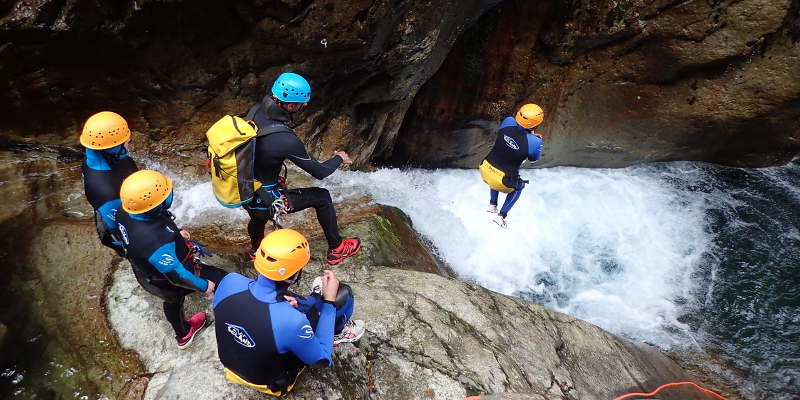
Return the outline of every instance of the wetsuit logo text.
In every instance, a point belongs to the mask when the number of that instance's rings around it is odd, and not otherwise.
[[[246,329],[240,326],[232,324],[226,323],[227,331],[233,336],[235,341],[239,344],[245,347],[250,348],[255,347],[256,343],[246,330]]]
[[[122,237],[124,243],[126,244],[130,244],[126,228],[122,225],[120,224],[119,226],[118,224],[118,228]]]

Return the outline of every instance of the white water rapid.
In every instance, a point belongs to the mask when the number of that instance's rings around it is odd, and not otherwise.
[[[368,193],[378,202],[399,207],[410,216],[416,229],[436,247],[439,256],[463,278],[503,293],[520,295],[559,311],[587,320],[613,332],[668,348],[678,341],[685,342],[685,326],[677,320],[679,304],[687,297],[695,264],[709,245],[710,238],[704,229],[704,200],[681,192],[669,184],[670,176],[701,174],[689,164],[665,168],[646,167],[610,170],[595,169],[559,168],[523,171],[523,178],[531,181],[508,216],[509,227],[506,231],[492,223],[487,212],[488,190],[476,170],[410,170],[384,169],[371,173],[339,171],[319,184],[330,189],[336,201]],[[177,189],[174,210],[180,221],[189,221],[201,217],[229,221],[243,230],[247,215],[241,210],[226,210],[214,200],[208,182],[198,183],[174,177]]]

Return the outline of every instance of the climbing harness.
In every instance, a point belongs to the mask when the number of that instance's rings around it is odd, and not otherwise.
[[[277,177],[277,183],[270,185],[263,185],[261,189],[270,194],[273,199],[273,201],[268,205],[270,218],[275,229],[283,228],[283,224],[282,217],[291,211],[291,207],[288,199],[285,193],[287,189],[287,182],[286,177],[288,173],[288,169],[285,163],[283,165],[283,172]],[[267,188],[273,188],[268,191]]]
[[[188,240],[188,245],[191,251],[195,253],[201,257],[212,257],[215,255],[206,249],[208,245],[195,240]]]

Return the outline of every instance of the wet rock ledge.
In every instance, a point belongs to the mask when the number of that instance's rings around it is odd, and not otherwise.
[[[313,369],[306,373],[288,399],[457,399],[468,395],[505,393],[498,398],[525,398],[551,400],[609,399],[631,391],[648,390],[666,382],[689,379],[681,368],[655,348],[623,340],[588,323],[546,309],[518,298],[498,294],[469,283],[432,273],[386,267],[374,262],[414,243],[404,238],[402,219],[368,216],[344,226],[344,235],[360,235],[367,245],[364,252],[335,268],[342,280],[351,284],[357,296],[356,317],[367,321],[367,332],[360,342],[336,347],[335,367],[327,369]],[[121,345],[138,353],[151,378],[143,399],[176,399],[190,396],[199,399],[262,399],[263,395],[250,389],[227,382],[218,361],[213,331],[204,332],[190,349],[182,351],[175,348],[167,323],[162,320],[160,303],[138,286],[127,263],[114,272],[106,300],[110,324],[117,333]],[[206,260],[227,269],[253,275],[253,270],[235,250],[217,246],[218,256]],[[321,239],[312,241],[312,260],[302,281],[297,284],[299,293],[310,287],[311,280],[323,268]],[[187,297],[187,313],[208,309],[209,301],[198,294]],[[678,389],[666,395],[662,399],[702,399],[699,394]]]

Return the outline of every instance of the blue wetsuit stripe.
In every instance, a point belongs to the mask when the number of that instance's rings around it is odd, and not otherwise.
[[[320,316],[316,328],[311,332],[309,323],[305,316],[299,317],[294,329],[290,329],[284,332],[275,332],[276,345],[278,349],[288,349],[306,364],[313,365],[324,360],[328,366],[332,365],[333,340],[336,309],[331,303],[323,303],[320,309]],[[272,315],[274,328],[275,322],[279,320],[281,314],[277,312]],[[275,306],[270,309],[275,310]]]
[[[506,216],[507,214],[513,206],[520,196],[521,192],[524,187],[524,182],[520,186],[506,196],[502,207],[499,214]]]
[[[243,291],[247,290],[250,279],[241,275],[233,273],[228,273],[220,282],[217,288],[216,288],[212,302],[212,308],[216,308],[218,304],[227,298]]]
[[[527,135],[528,143],[528,159],[531,161],[537,161],[541,155],[540,153],[543,140],[532,134]]]
[[[121,199],[115,199],[107,202],[100,206],[97,211],[101,217],[103,221],[111,230],[115,230],[117,227],[116,217],[116,213],[121,207]]]
[[[178,257],[175,250],[175,242],[173,241],[162,246],[155,251],[147,260],[162,274],[167,274],[171,272],[175,272],[179,278],[191,284],[200,291],[206,291],[208,287],[208,282],[196,276],[190,272],[183,266]]]

